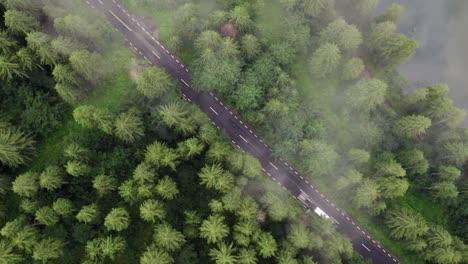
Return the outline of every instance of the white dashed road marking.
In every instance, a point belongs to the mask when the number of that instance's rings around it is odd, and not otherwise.
[[[371,252],[371,250],[363,244],[361,244],[367,251]]]
[[[159,55],[154,51],[151,52],[159,59],[161,59]]]
[[[248,141],[241,135],[238,136],[245,142],[248,143]]]
[[[133,30],[118,17],[113,11],[109,10],[110,13],[121,23],[131,32],[133,32]]]
[[[279,170],[273,163],[269,162],[270,165],[277,170]]]
[[[209,107],[211,111],[212,111],[217,115],[219,114],[211,107]]]
[[[183,82],[187,87],[190,87],[188,83],[183,79],[180,79],[182,83]],[[211,107],[210,106],[210,108],[211,108]]]

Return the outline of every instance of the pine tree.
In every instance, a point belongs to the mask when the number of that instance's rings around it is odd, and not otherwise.
[[[163,223],[156,226],[154,232],[154,240],[156,244],[156,245],[170,252],[174,251],[180,248],[185,241],[186,241],[184,235],[172,227],[167,223]]]
[[[0,128],[0,163],[7,166],[12,167],[16,167],[24,164],[30,160],[32,152],[34,149],[34,141],[29,135],[24,133],[17,129],[13,128]]]
[[[33,254],[33,258],[34,260],[38,260],[44,262],[44,263],[51,260],[60,258],[63,254],[63,244],[60,240],[50,238],[46,238],[41,241],[35,246]]]
[[[110,176],[102,174],[96,176],[93,181],[93,188],[96,189],[97,193],[101,196],[103,196],[117,189],[117,183],[118,183],[116,179]]]
[[[206,239],[208,243],[216,243],[222,241],[229,233],[229,228],[224,222],[224,217],[219,215],[211,215],[207,219],[203,221],[201,226],[200,227],[200,237],[204,238]]]
[[[166,210],[163,203],[157,200],[151,199],[149,199],[145,201],[140,205],[140,217],[144,220],[148,222],[155,223],[156,221],[164,219],[166,215]]]
[[[49,191],[51,191],[59,189],[64,183],[63,174],[60,168],[56,166],[49,166],[40,174],[39,179],[39,183],[40,187],[45,189]]]
[[[385,222],[390,229],[390,235],[395,238],[398,239],[404,238],[409,239],[415,239],[427,233],[428,229],[429,229],[426,223],[424,218],[420,215],[409,210],[410,209],[403,208],[401,209],[396,209],[389,212],[387,214]]]
[[[232,243],[228,244],[221,242],[220,244],[219,242],[217,248],[214,248],[210,249],[209,255],[213,261],[217,264],[233,264],[237,263],[237,257],[235,254],[236,249],[235,248]]]
[[[170,177],[166,176],[165,175],[158,183],[156,187],[156,193],[162,197],[163,199],[170,200],[174,199],[177,196],[179,192],[176,184]]]
[[[126,209],[124,208],[113,208],[110,213],[106,216],[104,222],[104,226],[110,231],[112,230],[117,231],[121,231],[128,228],[128,227],[130,223],[130,216]]]
[[[12,191],[21,196],[27,197],[31,197],[36,194],[39,189],[39,177],[37,173],[31,172],[27,172],[20,175],[13,181],[12,186]]]
[[[89,205],[83,206],[79,212],[77,213],[76,217],[79,222],[82,222],[88,224],[93,222],[96,221],[99,215],[99,209],[97,205],[95,204],[91,204]]]

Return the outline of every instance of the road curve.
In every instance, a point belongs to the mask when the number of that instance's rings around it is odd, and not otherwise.
[[[225,130],[234,145],[238,148],[245,151],[259,159],[263,167],[263,172],[274,181],[297,199],[302,193],[308,198],[304,201],[300,200],[307,208],[313,209],[318,206],[336,222],[337,230],[350,238],[355,250],[365,257],[370,259],[377,264],[397,264],[402,263],[387,250],[355,221],[322,194],[318,189],[282,158],[276,159],[272,157],[271,149],[237,113],[226,106],[221,99],[211,92],[199,92],[192,88],[189,70],[177,56],[173,54],[154,36],[149,32],[137,17],[128,12],[122,5],[114,0],[82,0],[92,8],[104,13],[113,26],[125,36],[128,46],[152,65],[164,68],[172,77],[181,83],[181,93],[185,101],[194,103],[209,117],[216,128]]]

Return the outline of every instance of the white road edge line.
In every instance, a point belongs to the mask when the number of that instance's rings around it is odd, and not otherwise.
[[[123,24],[130,32],[133,32],[133,30],[118,17],[112,10],[109,10],[109,11],[115,18],[119,20],[119,22]]]
[[[219,115],[211,106],[209,107],[211,111],[212,110],[216,115]]]

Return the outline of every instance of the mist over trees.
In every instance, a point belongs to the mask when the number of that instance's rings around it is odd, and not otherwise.
[[[5,0],[0,2],[3,7],[0,37],[0,262],[95,263],[363,263],[346,237],[337,233],[330,221],[305,212],[297,201],[262,174],[261,165],[256,159],[234,148],[196,107],[179,99],[177,85],[162,68],[150,67],[130,54],[123,61],[132,66],[118,72],[112,58],[123,39],[106,20],[78,0],[60,1]],[[466,254],[467,196],[464,169],[468,156],[468,132],[458,124],[464,119],[464,111],[453,106],[446,84],[435,84],[422,87],[407,95],[401,93],[406,83],[394,69],[410,59],[418,45],[415,40],[397,32],[396,26],[405,8],[394,4],[382,14],[374,14],[377,0],[345,0],[211,1],[127,0],[121,3],[142,14],[162,9],[170,18],[160,34],[171,49],[190,59],[189,67],[196,89],[214,91],[243,116],[273,148],[274,155],[285,157],[314,182],[322,182],[339,191],[334,197],[363,216],[380,224],[376,227],[412,255],[431,263],[463,263]],[[441,223],[425,210],[411,207],[411,199],[447,208],[448,223]],[[121,86],[131,91],[125,99],[123,93],[97,103],[102,90]]]

